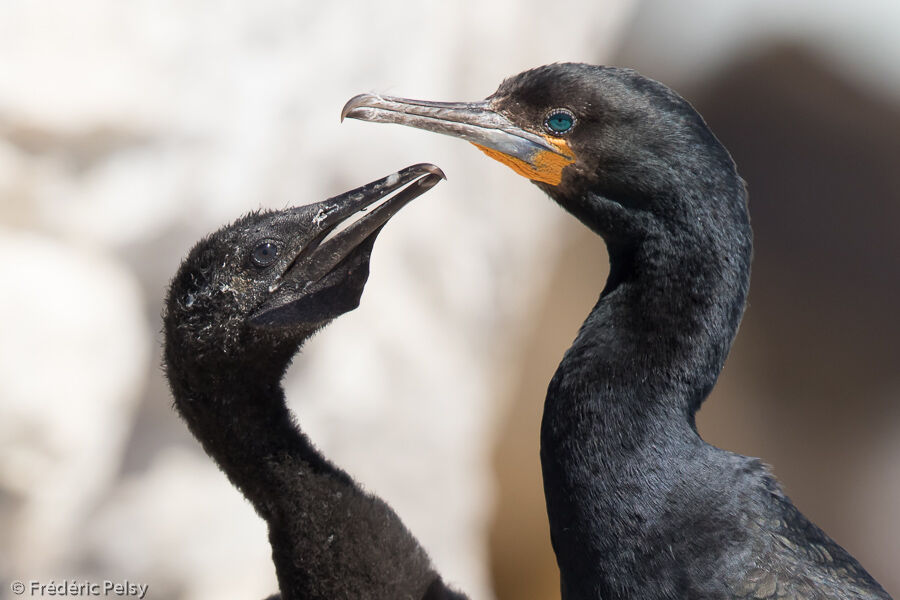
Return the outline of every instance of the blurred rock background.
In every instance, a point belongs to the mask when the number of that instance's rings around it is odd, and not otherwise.
[[[364,303],[309,344],[288,375],[287,392],[302,425],[324,452],[393,505],[431,553],[442,573],[477,599],[558,598],[558,579],[547,533],[536,449],[545,384],[601,288],[607,266],[602,244],[525,181],[460,142],[412,130],[337,120],[342,102],[362,90],[448,100],[481,99],[507,75],[555,60],[627,64],[678,89],[697,106],[734,155],[750,188],[757,249],[749,310],[721,382],[699,417],[701,432],[713,443],[770,461],[796,503],[857,557],[895,595],[900,595],[900,292],[900,108],[900,4],[874,1],[622,0],[544,3],[525,1],[340,3],[80,0],[2,0],[0,18],[0,598],[8,597],[10,580],[125,579],[148,584],[153,599],[262,598],[276,588],[263,524],[202,451],[175,415],[159,365],[161,304],[168,279],[195,240],[247,210],[320,200],[418,161],[439,163],[450,179],[398,215],[378,241]]]

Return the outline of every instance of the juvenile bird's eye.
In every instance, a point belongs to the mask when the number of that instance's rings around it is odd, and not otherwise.
[[[549,113],[545,119],[544,126],[551,134],[558,135],[566,133],[574,127],[576,120],[574,114],[567,110],[563,109],[554,109]]]
[[[253,251],[251,257],[253,264],[259,267],[267,267],[274,263],[278,254],[278,245],[273,241],[267,240],[260,243]]]

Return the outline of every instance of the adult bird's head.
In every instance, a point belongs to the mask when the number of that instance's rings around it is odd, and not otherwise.
[[[280,211],[254,212],[200,241],[184,260],[170,288],[164,316],[167,344],[167,365],[205,361],[209,364],[226,364],[247,353],[270,358],[282,369],[301,343],[330,320],[357,307],[368,276],[370,255],[375,239],[384,224],[403,206],[435,185],[444,174],[432,164],[418,164],[325,201]],[[386,197],[376,208],[365,210]]]
[[[657,221],[693,223],[707,211],[718,210],[716,193],[742,196],[743,188],[731,158],[690,105],[673,91],[628,69],[567,63],[538,67],[505,80],[494,94],[481,102],[463,103],[428,102],[368,94],[357,95],[345,105],[341,116],[369,121],[397,123],[462,138],[532,181],[597,232],[610,239],[623,231],[610,231],[608,211],[623,212],[627,220],[653,218]],[[597,195],[598,205],[585,199],[587,191]],[[620,227],[628,224],[616,219]]]

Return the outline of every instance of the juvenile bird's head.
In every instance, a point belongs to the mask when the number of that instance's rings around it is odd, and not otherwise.
[[[167,364],[200,359],[225,362],[248,353],[275,353],[286,362],[304,340],[332,319],[357,307],[369,272],[369,261],[374,241],[384,224],[406,204],[432,187],[444,176],[435,165],[419,164],[328,200],[285,210],[252,213],[206,237],[194,247],[183,262],[170,287],[164,313]],[[387,196],[386,200],[368,212],[361,212]]]

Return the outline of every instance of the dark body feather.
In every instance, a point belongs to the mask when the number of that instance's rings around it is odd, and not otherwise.
[[[853,557],[797,511],[762,462],[711,446],[697,435],[694,415],[715,384],[738,328],[748,293],[752,244],[745,187],[730,157],[690,105],[668,89],[629,70],[572,65],[556,65],[521,75],[496,92],[498,105],[549,94],[596,115],[596,121],[573,133],[570,143],[580,160],[558,186],[539,184],[556,201],[606,240],[610,255],[610,279],[549,385],[541,434],[541,454],[552,539],[561,569],[563,599],[725,599],[729,598],[884,599],[889,597]]]

